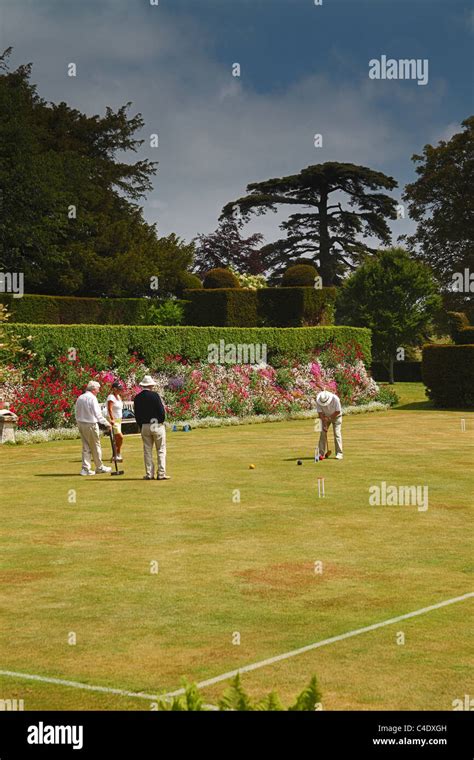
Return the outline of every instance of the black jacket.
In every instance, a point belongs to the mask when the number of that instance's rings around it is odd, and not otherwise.
[[[165,420],[165,409],[162,401],[158,393],[146,389],[137,394],[134,400],[134,411],[136,420],[140,429],[143,424],[148,424],[155,420],[162,424]]]

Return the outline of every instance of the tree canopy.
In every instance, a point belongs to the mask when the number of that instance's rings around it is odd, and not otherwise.
[[[138,203],[151,188],[157,164],[146,159],[130,162],[130,157],[144,142],[135,136],[144,125],[141,114],[129,115],[131,104],[127,103],[115,111],[108,107],[104,116],[88,116],[64,103],[48,103],[41,98],[31,82],[31,63],[10,71],[7,62],[12,49],[7,49],[0,58],[0,261],[0,268],[6,271],[20,271],[24,273],[26,292],[33,293],[95,295],[150,295],[150,278],[160,276],[163,265],[170,271],[170,261],[174,256],[176,265],[190,266],[193,248],[186,247],[175,235],[159,240],[155,226],[147,224]],[[127,160],[119,158],[126,152]]]
[[[263,234],[255,233],[247,238],[243,238],[240,231],[242,224],[231,217],[222,219],[217,230],[207,235],[199,234],[195,240],[196,245],[195,266],[196,271],[203,274],[210,269],[231,267],[240,273],[261,274],[265,269],[265,264],[262,258],[258,247],[263,239]]]
[[[446,291],[450,289],[455,273],[462,273],[466,268],[474,272],[474,115],[462,122],[463,130],[452,137],[449,141],[441,140],[436,147],[425,145],[422,155],[413,154],[412,159],[416,165],[417,180],[406,186],[403,198],[407,202],[410,217],[417,222],[416,232],[404,239],[414,255],[431,266]]]
[[[393,382],[393,363],[396,358],[398,349],[416,345],[422,339],[427,337],[430,323],[441,305],[437,283],[428,265],[411,258],[408,252],[401,247],[379,251],[376,256],[365,261],[356,272],[347,279],[340,291],[337,303],[337,320],[344,324],[371,328],[374,356],[389,368],[391,382]]]
[[[365,256],[375,251],[365,240],[373,237],[386,245],[390,243],[391,237],[387,219],[396,219],[396,200],[379,190],[392,190],[398,185],[393,178],[369,168],[349,163],[328,162],[306,167],[297,174],[253,183],[246,186],[249,194],[225,205],[220,218],[235,218],[236,212],[244,222],[253,214],[262,215],[268,211],[277,212],[279,206],[289,205],[314,209],[305,213],[295,212],[279,227],[286,233],[286,237],[264,246],[261,253],[268,266],[278,274],[296,259],[309,255],[311,263],[315,263],[325,285],[338,284],[348,270],[355,269]]]

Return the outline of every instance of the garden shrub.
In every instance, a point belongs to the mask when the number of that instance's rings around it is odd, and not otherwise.
[[[431,345],[423,347],[422,371],[423,381],[427,388],[427,394],[436,406],[447,408],[469,408],[474,407],[474,344],[467,344],[463,345]]]
[[[170,299],[159,305],[158,306],[150,305],[147,314],[147,323],[151,325],[178,325],[183,322],[184,314],[184,308],[178,301]]]
[[[205,276],[203,286],[205,289],[228,288],[239,288],[240,286],[237,277],[229,269],[221,268],[216,268],[208,271]]]
[[[218,711],[303,711],[314,712],[321,708],[321,692],[315,675],[312,677],[309,683],[297,697],[294,703],[287,708],[284,707],[277,693],[272,692],[256,702],[249,696],[243,687],[240,674],[236,674],[218,702]],[[183,685],[184,695],[175,697],[168,702],[163,700],[158,702],[158,709],[162,711],[203,711],[207,709],[204,703],[197,686],[184,680]]]
[[[283,275],[281,283],[282,287],[307,286],[314,287],[315,278],[319,275],[316,269],[313,265],[308,263],[309,264],[296,264],[288,267]]]
[[[386,386],[380,386],[377,394],[375,397],[375,401],[393,406],[399,403],[399,398],[397,394],[393,388]]]

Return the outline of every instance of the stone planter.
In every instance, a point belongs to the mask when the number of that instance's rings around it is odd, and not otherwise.
[[[15,433],[17,426],[18,416],[6,409],[0,409],[0,445],[9,442],[15,443]]]

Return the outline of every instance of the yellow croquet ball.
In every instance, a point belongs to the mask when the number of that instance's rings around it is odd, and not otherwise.
[[[255,469],[255,465],[254,464],[250,464],[249,467],[249,469]]]

